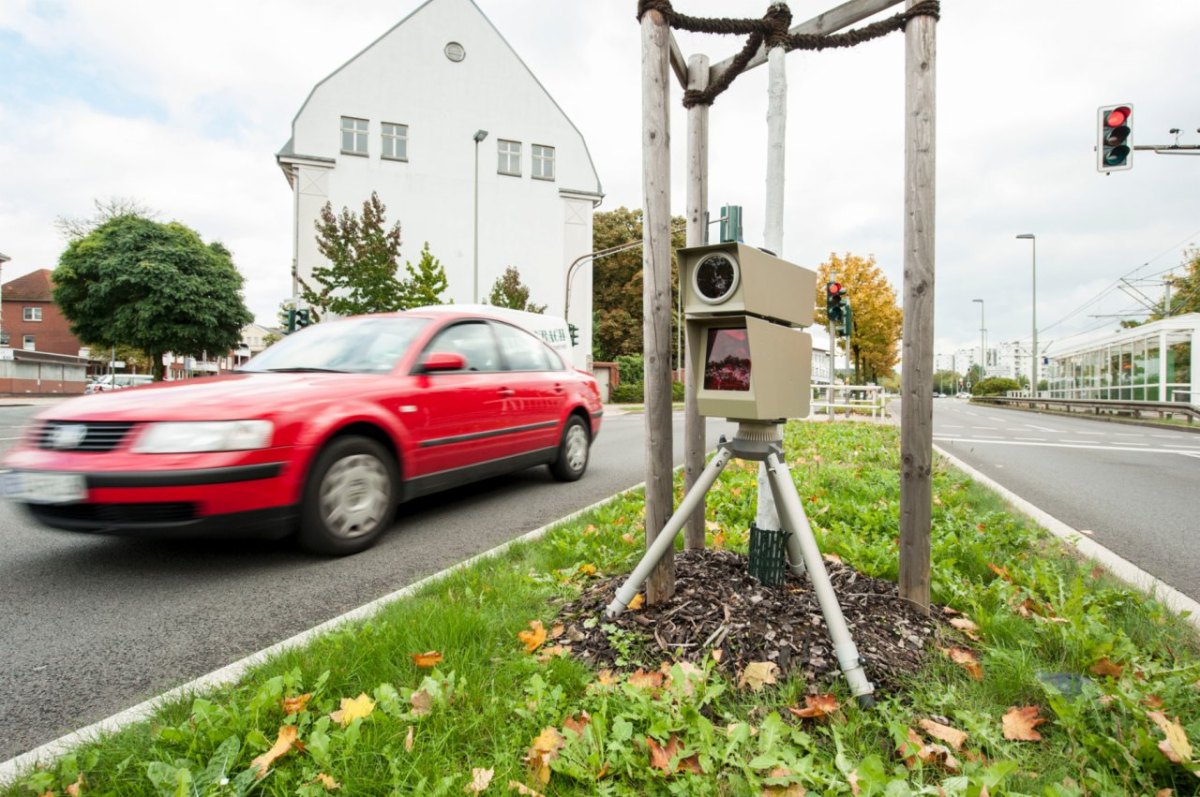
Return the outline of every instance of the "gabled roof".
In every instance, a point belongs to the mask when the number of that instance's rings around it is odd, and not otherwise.
[[[52,301],[53,283],[50,269],[40,269],[7,282],[1,288],[3,301],[31,301],[48,302]]]

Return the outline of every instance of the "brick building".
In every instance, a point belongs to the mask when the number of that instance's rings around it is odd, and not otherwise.
[[[68,322],[52,299],[53,285],[50,269],[40,269],[0,285],[0,330],[8,340],[7,345],[14,349],[55,353],[75,356],[79,355],[82,344],[70,331]]]

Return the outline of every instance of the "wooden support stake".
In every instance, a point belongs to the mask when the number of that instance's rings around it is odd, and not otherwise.
[[[687,192],[687,243],[689,247],[702,245],[705,239],[708,198],[708,127],[709,105],[699,104],[688,109]],[[688,370],[685,381],[685,410],[684,414],[685,456],[684,471],[685,495],[690,492],[704,469],[705,437],[705,420],[700,416],[693,374]],[[705,545],[705,506],[703,500],[688,520],[685,529],[685,547],[689,550],[703,549]],[[707,56],[698,54],[692,56],[688,63],[688,89],[703,91],[708,86],[709,60]],[[689,364],[693,362],[692,348],[700,342],[686,339],[686,355],[682,362]],[[680,271],[680,293],[685,290]]]
[[[899,595],[928,612],[930,597],[930,557],[932,441],[932,406],[935,209],[935,18],[922,16],[909,21],[905,32],[906,54],[905,139],[904,315],[903,324],[901,430],[901,483]],[[910,9],[918,0],[907,0]]]
[[[646,454],[645,531],[648,547],[659,534],[672,512],[671,346],[670,207],[669,94],[669,47],[670,31],[661,13],[651,10],[642,16],[642,65],[643,177],[644,210],[643,221],[643,278]],[[654,605],[669,599],[674,592],[674,560],[669,548],[646,582],[647,602]]]

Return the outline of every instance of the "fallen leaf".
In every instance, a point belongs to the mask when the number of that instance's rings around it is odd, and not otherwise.
[[[330,718],[344,727],[348,726],[354,719],[364,718],[372,713],[376,703],[365,693],[361,693],[357,698],[342,698],[340,703],[341,709],[331,713]]]
[[[1011,583],[1014,582],[1011,575],[1006,567],[1001,567],[989,562],[988,566],[991,571],[1001,578]],[[983,530],[981,523],[980,530]]]
[[[722,648],[716,648],[711,651],[711,656],[714,662],[720,663],[724,653]]]
[[[256,777],[261,780],[268,772],[273,762],[288,752],[292,747],[297,737],[297,727],[293,725],[284,725],[279,728],[276,742],[269,750],[253,759],[250,767],[256,767],[258,771]]]
[[[637,544],[637,539],[633,533],[625,533],[621,535],[621,539],[628,544]]]
[[[571,650],[570,646],[558,645],[557,644],[542,649],[537,658],[538,662],[545,662],[556,657],[565,657],[569,655]]]
[[[582,735],[586,727],[590,724],[591,718],[587,711],[582,711],[578,718],[569,716],[564,720],[563,731],[570,731],[578,735]]]
[[[415,726],[409,726],[407,730],[404,746],[406,752],[411,752],[414,745]]]
[[[628,610],[633,611],[638,611],[644,606],[645,598],[643,593],[637,593],[630,601],[627,607]]]
[[[468,783],[464,789],[465,792],[479,794],[488,788],[494,775],[494,769],[472,768],[472,781]]]
[[[947,743],[956,751],[960,750],[969,734],[955,728],[927,719],[922,719],[918,725],[930,736]]]
[[[823,553],[822,556],[823,559],[828,562],[841,564],[843,561],[839,555],[835,553]]]
[[[432,710],[433,701],[432,697],[428,691],[424,689],[420,689],[413,692],[410,696],[410,704],[412,707],[412,713],[417,716],[424,716],[430,714]]]
[[[949,624],[961,631],[972,640],[979,641],[978,631],[981,629],[972,621],[965,617],[956,617],[949,620]]]
[[[341,784],[337,782],[334,778],[324,773],[318,773],[314,781],[318,783],[327,791],[333,791],[341,788]]]
[[[282,709],[285,716],[295,714],[305,710],[306,706],[312,695],[311,693],[307,693],[294,697],[286,697],[281,700]]]
[[[443,660],[443,656],[440,652],[434,651],[417,654],[411,654],[414,664],[419,668],[433,668]]]
[[[940,651],[954,662],[968,671],[972,677],[978,680],[982,680],[983,676],[982,669],[976,657],[970,650],[954,647],[949,649],[943,648],[939,648]]]
[[[779,669],[774,662],[752,662],[744,669],[739,680],[739,687],[748,686],[755,692],[761,691],[767,685],[776,683],[775,673]]]
[[[634,687],[650,689],[657,689],[661,687],[664,679],[663,674],[659,671],[647,672],[640,668],[628,677],[628,683]]]
[[[1088,670],[1098,676],[1107,677],[1111,677],[1115,679],[1119,679],[1123,672],[1123,665],[1119,665],[1104,657],[1094,663]]]
[[[70,797],[80,797],[82,788],[84,784],[82,772],[79,772],[76,781],[66,787],[66,794]]]
[[[847,774],[847,780],[850,786],[853,795],[859,795],[861,791],[861,788],[858,784],[858,775],[856,769]]]
[[[948,748],[943,745],[933,744],[923,746],[918,753],[920,760],[927,765],[936,765],[952,773],[957,773],[961,767],[960,762],[956,759]]]
[[[704,774],[699,763],[698,753],[684,758],[676,760],[675,767],[670,766],[672,759],[676,759],[682,744],[678,736],[672,735],[665,746],[661,746],[651,737],[647,736],[646,741],[650,751],[651,761],[651,767],[658,769],[669,775],[679,771],[686,771],[696,774]]]
[[[840,706],[832,693],[822,695],[809,695],[805,696],[806,707],[802,709],[788,706],[788,711],[799,718],[821,718],[829,715],[838,710]]]
[[[611,670],[607,669],[603,669],[597,673],[596,683],[603,687],[610,687],[616,684],[617,680],[613,675]]]
[[[943,614],[949,616],[958,615],[962,613],[948,606],[947,606],[942,609]]]
[[[552,628],[549,634],[549,638],[554,639],[560,638],[566,631],[565,625],[561,623],[557,623]]]
[[[1164,706],[1164,702],[1162,698],[1156,695],[1150,694],[1143,700],[1143,704],[1155,710],[1160,709]]]
[[[1174,793],[1173,789],[1169,788],[1165,788],[1160,790],[1156,793],[1155,797],[1171,797]]]
[[[1096,565],[1090,572],[1091,577],[1094,579],[1099,579],[1103,577],[1106,573],[1105,569],[1101,565]]]
[[[1003,717],[1002,724],[1004,738],[1009,740],[1030,741],[1040,741],[1043,737],[1035,730],[1036,726],[1048,720],[1039,717],[1040,707],[1036,705],[1021,707],[1012,707]]]
[[[802,785],[794,784],[764,785],[760,793],[760,797],[806,797],[807,791]],[[785,768],[777,767],[768,774],[767,779],[779,779],[791,777],[795,774]]]
[[[597,528],[594,524],[590,524],[585,528],[584,533],[585,535],[589,535],[597,533]]]
[[[1185,732],[1177,718],[1173,721],[1168,720],[1162,712],[1156,711],[1151,711],[1146,714],[1163,732],[1166,738],[1159,743],[1158,747],[1172,763],[1191,764],[1192,748]]]
[[[515,790],[523,797],[545,797],[541,793],[536,791],[517,781],[510,780],[508,784],[508,790]]]
[[[557,758],[561,749],[565,743],[564,737],[554,727],[546,727],[533,741],[531,747],[527,752],[525,759],[535,777],[544,785],[548,783],[551,776],[550,763]]]
[[[907,767],[911,769],[916,765],[918,753],[924,745],[924,742],[916,731],[908,726],[906,740],[898,745],[897,752],[901,757]]]
[[[591,576],[597,574],[597,569],[595,565],[590,563],[586,563],[579,566],[577,570],[578,574],[587,576]]]
[[[527,652],[531,653],[543,644],[547,635],[546,630],[540,620],[534,620],[529,622],[530,630],[523,630],[518,633],[518,638],[525,646]]]

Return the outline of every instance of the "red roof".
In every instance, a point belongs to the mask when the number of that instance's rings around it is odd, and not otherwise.
[[[53,284],[50,269],[40,269],[5,283],[1,287],[3,301],[29,301],[48,302],[52,301]]]

